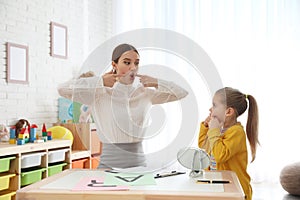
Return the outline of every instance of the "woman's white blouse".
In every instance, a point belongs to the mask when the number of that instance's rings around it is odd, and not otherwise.
[[[185,90],[172,82],[158,79],[158,89],[140,86],[135,88],[131,85],[126,85],[116,82],[112,88],[103,86],[103,82],[102,77],[90,77],[71,80],[58,86],[58,91],[60,95],[73,101],[85,104],[91,107],[93,118],[95,122],[100,140],[105,143],[125,143],[138,142],[142,141],[147,126],[148,120],[147,114],[151,106],[155,104],[162,104],[168,102],[175,101],[183,98],[189,93]]]

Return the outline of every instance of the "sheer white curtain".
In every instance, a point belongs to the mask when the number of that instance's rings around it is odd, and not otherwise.
[[[215,64],[225,86],[231,86],[256,97],[259,106],[260,116],[260,138],[261,145],[257,151],[257,157],[254,163],[249,164],[249,171],[254,181],[278,181],[280,171],[285,165],[295,162],[300,162],[300,133],[298,129],[300,109],[298,105],[300,80],[299,75],[296,71],[300,64],[299,56],[300,52],[300,1],[294,0],[230,0],[226,1],[220,0],[207,1],[200,0],[113,0],[113,30],[114,34],[141,28],[159,28],[171,30],[185,35],[199,44],[208,54]],[[201,99],[199,120],[203,120],[207,116],[210,105],[211,96],[200,86],[197,94]],[[240,120],[245,125],[247,115],[243,115]],[[168,137],[160,139],[168,141]]]

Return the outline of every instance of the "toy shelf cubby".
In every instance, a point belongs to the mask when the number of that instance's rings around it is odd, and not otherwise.
[[[23,145],[19,145],[6,143],[0,143],[0,181],[0,198],[6,198],[6,196],[11,195],[11,199],[15,200],[15,195],[16,191],[22,187],[40,180],[48,177],[48,171],[51,163],[48,163],[50,152],[64,150],[65,154],[61,161],[64,165],[62,170],[71,168],[71,140],[58,140],[54,139],[43,143],[27,143]],[[30,166],[38,159],[34,156],[41,156],[37,162],[36,166]],[[37,180],[35,173],[39,172],[38,176],[40,175]],[[33,160],[25,160],[30,159],[31,155]]]
[[[94,164],[95,157],[97,157],[99,163],[99,159],[101,152],[101,148],[102,144],[99,139],[96,130],[91,128],[90,123],[62,123],[60,124],[54,124],[57,125],[62,126],[68,129],[72,132],[73,136],[73,140],[71,158],[73,168],[77,168],[78,164],[84,163],[82,168],[87,168],[89,169],[98,167]]]

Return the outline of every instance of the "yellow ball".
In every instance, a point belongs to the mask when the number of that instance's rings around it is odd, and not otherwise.
[[[52,138],[55,139],[64,139],[71,140],[73,144],[73,137],[72,132],[68,129],[64,127],[60,126],[54,126],[50,128],[46,131],[51,131],[52,135]]]

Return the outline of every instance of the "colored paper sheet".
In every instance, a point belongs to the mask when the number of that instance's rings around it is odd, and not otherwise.
[[[135,173],[111,173],[107,172],[105,176],[104,183],[104,184],[109,185],[120,185],[135,186],[152,185],[156,185],[156,182],[152,173],[141,174]]]
[[[100,191],[112,191],[125,190],[129,190],[129,188],[128,186],[124,186],[113,184],[104,184],[104,178],[100,177],[94,178],[96,177],[87,177],[80,179],[80,180],[75,186],[72,190],[81,191],[102,190]]]

